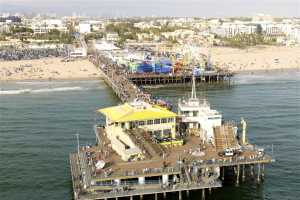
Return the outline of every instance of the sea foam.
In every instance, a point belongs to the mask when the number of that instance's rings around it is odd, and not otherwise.
[[[58,87],[56,88],[51,88],[33,89],[29,89],[11,90],[0,90],[0,95],[14,95],[18,94],[33,93],[42,93],[57,92],[68,91],[72,91],[87,90],[87,88],[77,87]]]

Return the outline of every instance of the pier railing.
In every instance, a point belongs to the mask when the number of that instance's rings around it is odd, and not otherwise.
[[[151,102],[152,101],[151,96],[150,94],[140,90],[140,89],[127,78],[127,72],[126,70],[122,70],[122,67],[120,66],[112,60],[105,55],[100,53],[101,52],[97,52],[94,56],[90,57],[90,61],[96,65],[98,67],[102,74],[105,82],[112,88],[116,95],[120,98],[122,102],[127,102],[137,98],[147,102]]]
[[[118,64],[102,52],[97,51],[94,55],[89,57],[91,62],[98,67],[102,74],[105,81],[113,90],[120,99],[124,102],[131,101],[134,99],[139,99],[151,103],[155,104],[156,100],[151,94],[144,91],[139,88],[138,85],[161,85],[183,84],[190,83],[192,78],[192,72],[186,72],[169,74],[147,73],[130,73],[126,67],[118,65]],[[202,81],[209,82],[213,81],[218,82],[226,78],[230,79],[233,75],[233,73],[220,70],[216,70],[214,71],[208,71],[204,72],[201,76],[196,77],[196,81]]]
[[[104,173],[98,174],[92,178],[94,179],[92,180],[101,180],[119,178],[133,178],[141,176],[153,175],[157,175],[158,176],[164,174],[180,174],[181,170],[182,169],[178,166],[176,167],[157,168],[146,168],[142,170],[136,170],[121,172],[113,172],[109,174],[110,175]]]
[[[160,186],[154,188],[140,187],[142,188],[137,190],[133,190],[127,189],[129,190],[119,189],[113,190],[109,192],[106,193],[92,194],[85,195],[86,198],[95,199],[104,199],[111,198],[124,197],[128,197],[142,195],[156,194],[170,192],[184,191],[193,190],[205,189],[210,188],[215,188],[223,186],[219,180],[215,180],[206,183],[202,182],[190,184],[191,185],[183,184],[176,184],[170,185],[166,187]]]
[[[245,157],[227,158],[220,159],[214,160],[199,160],[196,162],[194,164],[201,167],[201,168],[208,167],[217,167],[230,166],[234,166],[243,164],[247,165],[249,164],[268,163],[276,161],[270,157],[272,156],[266,154],[266,155],[258,157],[258,156]],[[191,166],[193,166],[192,164]]]

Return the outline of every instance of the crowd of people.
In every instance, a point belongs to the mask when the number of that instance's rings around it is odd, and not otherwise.
[[[118,65],[116,63],[109,59],[104,56],[98,57],[99,61],[100,59],[101,66],[100,66],[102,71],[109,77],[114,85],[118,88],[118,92],[123,100],[128,101],[136,99],[142,100],[147,102],[151,102],[152,101],[151,94],[147,93],[148,92],[143,91],[129,80],[126,75],[127,75],[128,71],[126,68]]]
[[[172,109],[172,105],[168,102],[164,100],[156,98],[146,91],[143,88],[139,87],[130,81],[130,80],[127,76],[129,73],[128,69],[126,66],[122,66],[115,63],[115,62],[103,55],[97,55],[89,57],[90,61],[96,65],[96,66],[100,66],[101,70],[104,74],[105,73],[107,77],[109,77],[112,83],[116,88],[112,88],[118,91],[114,92],[118,93],[121,100],[125,102],[132,101],[136,99],[147,102],[151,104],[156,104],[165,107],[170,110]]]
[[[24,48],[20,49],[14,48],[4,48],[0,49],[0,60],[12,61],[13,60],[27,60],[43,58],[50,57],[66,57],[68,53],[66,48],[38,48],[40,49]]]

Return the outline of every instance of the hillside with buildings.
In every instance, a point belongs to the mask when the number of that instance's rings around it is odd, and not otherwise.
[[[178,60],[185,65],[205,67],[208,61],[220,68],[236,71],[253,70],[261,69],[265,70],[289,68],[299,68],[300,18],[276,18],[269,15],[260,14],[252,17],[222,18],[154,18],[150,17],[110,19],[93,17],[72,16],[58,17],[43,15],[34,16],[2,14],[0,18],[0,60],[4,61],[11,60],[26,60],[57,57],[64,61],[71,61],[75,59],[85,59],[96,51],[103,51],[109,54],[113,59],[117,59],[119,51],[127,52],[121,60],[122,64],[130,65],[135,59],[136,54],[140,54],[138,59],[141,63],[144,57],[151,52],[169,57],[175,65]],[[124,60],[131,61],[124,64]],[[132,58],[127,60],[126,55]]]

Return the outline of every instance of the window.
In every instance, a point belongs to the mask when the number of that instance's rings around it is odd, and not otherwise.
[[[194,117],[198,116],[198,111],[193,111],[193,115]]]
[[[164,137],[167,138],[171,137],[171,129],[164,129],[163,132]]]
[[[130,122],[129,126],[129,130],[130,129],[136,128],[136,123],[134,122]]]
[[[197,126],[198,126],[196,122],[194,123],[193,124],[193,128],[197,128]]]
[[[160,124],[160,119],[155,119],[154,122],[154,124]]]
[[[147,125],[152,125],[153,124],[153,120],[148,120],[147,123]]]
[[[174,118],[168,118],[168,123],[174,122]]]
[[[167,119],[166,118],[162,118],[164,119],[161,119],[161,123],[167,123]]]
[[[161,130],[156,130],[152,132],[154,133],[153,134],[156,138],[160,138],[161,136]]]
[[[122,129],[123,128],[125,128],[125,123],[123,121],[121,124]]]
[[[188,115],[189,113],[189,111],[183,111],[184,116],[185,115]]]
[[[141,126],[144,126],[145,125],[145,121],[139,121],[139,123],[137,123]]]

